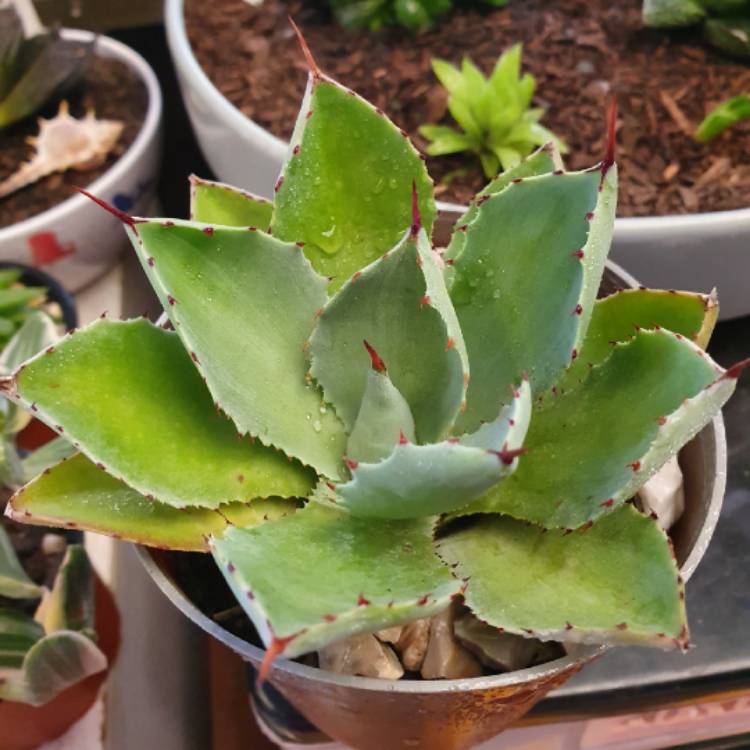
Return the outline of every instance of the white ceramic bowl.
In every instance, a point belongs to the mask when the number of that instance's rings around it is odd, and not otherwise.
[[[19,262],[43,268],[74,293],[110,269],[129,243],[117,220],[80,194],[75,194],[56,206],[21,222],[0,229],[0,260]],[[133,214],[146,214],[154,198],[161,154],[161,140],[162,96],[156,76],[146,61],[130,48],[108,37],[98,36],[96,40],[96,55],[117,59],[126,64],[143,82],[148,92],[148,107],[141,130],[126,152],[108,171],[86,187],[90,192]],[[88,41],[94,36],[91,32],[64,29],[62,33],[64,38],[77,41]]]
[[[750,314],[750,208],[731,211],[690,215],[617,219],[611,257],[648,286],[707,292],[717,287],[721,304],[721,317],[725,319]],[[165,18],[168,41],[189,116],[204,155],[218,179],[271,198],[274,185],[286,156],[287,144],[247,117],[226,99],[203,72],[190,47],[184,20],[184,0],[165,0]],[[457,208],[443,203],[442,209]]]

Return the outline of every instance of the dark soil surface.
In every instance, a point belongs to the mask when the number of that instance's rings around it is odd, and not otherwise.
[[[591,166],[602,158],[607,101],[615,93],[619,107],[619,157],[622,173],[620,216],[662,215],[742,208],[750,205],[750,122],[733,128],[706,146],[692,140],[692,131],[714,105],[731,96],[750,91],[750,68],[721,56],[704,46],[697,31],[666,32],[642,29],[640,14],[641,0],[513,0],[505,9],[489,9],[463,2],[433,30],[415,36],[398,29],[378,33],[348,32],[333,24],[324,4],[297,0],[266,0],[260,8],[241,0],[220,0],[210,3],[188,0],[186,15],[189,35],[198,59],[216,85],[243,112],[280,137],[290,137],[305,86],[307,70],[287,20],[289,13],[298,21],[321,68],[383,109],[424,148],[416,129],[426,122],[452,123],[443,92],[431,71],[430,60],[437,56],[458,63],[466,53],[488,73],[501,52],[517,41],[524,42],[524,67],[537,77],[537,103],[549,109],[544,122],[571,146],[566,165],[573,169]],[[441,199],[465,203],[486,182],[475,156],[429,159]]]
[[[53,207],[71,196],[74,186],[85,187],[104,173],[123,155],[138,135],[147,110],[148,98],[144,84],[120,61],[94,56],[81,84],[64,97],[69,102],[71,115],[79,118],[92,108],[98,118],[123,121],[125,125],[119,140],[104,162],[95,168],[87,171],[70,170],[62,174],[57,173],[0,200],[0,228],[6,227]],[[0,181],[17,170],[21,163],[30,159],[34,153],[33,147],[26,143],[27,137],[36,135],[38,131],[37,118],[31,117],[0,133]],[[49,120],[57,113],[59,104],[59,99],[49,104],[39,115]]]
[[[35,526],[21,524],[11,520],[3,515],[6,505],[11,493],[9,489],[2,487],[0,491],[0,523],[9,536],[12,545],[24,569],[32,580],[39,585],[44,585],[51,588],[65,553],[47,554],[41,549],[42,538],[48,533],[63,533],[58,530]],[[26,600],[6,599],[0,595],[0,607],[9,607],[13,609],[21,609],[29,615],[33,614],[38,604],[38,600]]]

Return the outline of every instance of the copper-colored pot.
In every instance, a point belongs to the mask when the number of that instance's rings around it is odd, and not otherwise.
[[[462,680],[415,680],[387,681],[334,674],[286,660],[276,661],[268,680],[306,718],[333,739],[357,750],[466,750],[497,735],[531,709],[542,698],[607,649],[603,647],[573,645],[565,657],[533,668],[485,677]],[[680,462],[685,476],[686,508],[683,517],[671,532],[683,579],[688,580],[705,552],[718,519],[724,495],[727,460],[723,421],[720,414],[680,453]],[[172,574],[170,562],[176,553],[139,548],[139,554],[148,572],[170,600],[197,625],[258,668],[264,655],[263,650],[231,634],[201,611],[184,593]],[[633,278],[610,262],[601,288],[605,294],[617,288],[637,286]],[[439,242],[455,216],[443,216],[436,232]]]

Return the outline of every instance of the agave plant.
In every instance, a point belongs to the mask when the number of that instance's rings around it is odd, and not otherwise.
[[[55,96],[76,83],[83,73],[92,48],[92,44],[83,44],[62,39],[55,30],[24,39],[22,25],[13,7],[0,9],[0,130],[33,115]]]
[[[643,17],[645,25],[652,27],[681,27],[702,25],[705,38],[709,44],[733,56],[750,57],[750,2],[746,0],[643,0]]]
[[[6,396],[30,409],[81,450],[20,490],[9,503],[9,515],[24,522],[76,526],[155,546],[210,552],[267,646],[267,658],[294,657],[355,634],[372,632],[440,613],[459,595],[482,621],[512,633],[549,640],[686,647],[688,641],[681,579],[667,535],[629,502],[640,486],[710,420],[730,396],[744,363],[725,371],[703,351],[718,311],[709,296],[637,289],[596,300],[613,229],[617,185],[613,123],[606,158],[591,170],[564,172],[553,147],[545,147],[489,184],[458,223],[448,248],[433,248],[430,237],[436,217],[432,185],[420,156],[406,137],[382,113],[320,72],[309,55],[310,79],[286,163],[270,203],[229,186],[192,179],[192,220],[133,218],[116,210],[171,323],[171,331],[145,320],[97,321],[31,360],[0,382]]]
[[[16,701],[37,706],[45,704],[69,687],[106,668],[107,660],[95,643],[94,618],[93,575],[86,552],[80,544],[68,545],[51,589],[36,585],[27,575],[17,557],[5,530],[0,525],[0,596],[5,598],[0,608],[0,700]],[[41,600],[33,616],[26,614],[22,605],[37,598]],[[19,606],[9,606],[13,601]]]

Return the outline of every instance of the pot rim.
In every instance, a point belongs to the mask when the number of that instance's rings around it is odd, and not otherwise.
[[[283,160],[289,145],[244,114],[222,94],[200,65],[190,44],[184,19],[184,0],[165,0],[165,21],[168,43],[173,57],[184,64],[183,70],[188,76],[190,83],[198,87],[211,101],[212,109],[228,121],[232,129],[245,139],[259,142],[263,149],[277,154]],[[709,230],[724,235],[747,229],[750,219],[750,208],[688,214],[672,214],[660,216],[642,216],[617,218],[615,224],[619,239],[634,242],[653,242],[655,234],[666,240],[672,232]],[[458,204],[438,202],[442,210],[459,210],[463,213],[465,207]]]
[[[547,677],[603,655],[610,647],[602,645],[571,644],[569,655],[535,667],[501,674],[458,680],[407,680],[389,681],[333,673],[285,659],[274,662],[272,673],[277,670],[300,678],[336,686],[354,689],[417,695],[481,690],[508,687]],[[190,600],[158,563],[151,548],[135,545],[136,553],[150,576],[157,586],[177,608],[202,630],[252,663],[259,664],[262,660],[266,651],[232,634],[207,616]],[[727,450],[723,418],[721,412],[703,429],[712,432],[714,455],[712,463],[716,468],[711,485],[711,493],[703,525],[689,554],[679,569],[684,582],[690,579],[706,551],[715,530],[723,503],[726,485]],[[607,260],[607,268],[616,274],[629,287],[638,288],[636,279],[614,262]]]
[[[146,87],[148,99],[147,110],[137,136],[122,156],[105,172],[87,187],[94,195],[106,192],[118,183],[129,168],[143,156],[157,134],[162,116],[163,104],[161,90],[155,72],[141,55],[126,45],[110,37],[83,30],[65,28],[60,31],[65,40],[84,42],[95,41],[95,55],[119,60],[135,73]],[[50,208],[0,230],[0,244],[18,241],[27,235],[59,222],[89,204],[88,199],[77,193]]]

